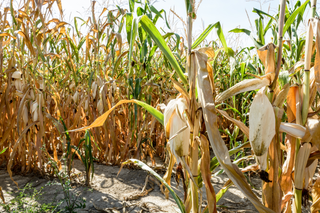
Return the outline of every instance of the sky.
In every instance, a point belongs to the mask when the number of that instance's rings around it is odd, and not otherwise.
[[[195,39],[208,25],[220,21],[225,35],[230,46],[236,47],[246,45],[251,46],[251,40],[245,35],[229,33],[227,32],[238,27],[252,30],[251,24],[254,25],[254,20],[259,16],[252,12],[253,8],[260,9],[271,14],[275,14],[278,9],[279,0],[202,0],[197,11],[197,18],[194,22],[193,34]],[[62,0],[65,15],[71,17],[81,15],[90,8],[91,0]],[[153,5],[159,10],[164,9],[167,11],[173,10],[184,20],[186,20],[185,4],[185,0],[152,0],[156,2]],[[177,32],[181,35],[185,35],[184,26],[180,20],[172,13],[169,14],[169,22],[171,27],[171,31]],[[125,0],[97,0],[96,6],[101,8],[107,5],[123,5],[124,8],[128,8],[127,1]],[[217,39],[216,33],[214,31],[208,36],[208,40]],[[160,22],[157,27],[163,27],[166,31],[170,31],[165,26],[165,22]],[[200,0],[196,0],[197,4]],[[266,39],[268,41],[272,38]]]
[[[252,30],[251,24],[254,25],[254,20],[259,16],[252,12],[253,8],[260,9],[271,14],[275,14],[278,9],[279,0],[201,0],[196,0],[197,3],[201,1],[197,11],[197,17],[194,22],[193,35],[194,39],[210,24],[220,21],[229,46],[233,47],[244,46],[252,46],[251,41],[248,36],[239,34],[227,33],[231,30],[238,27]],[[92,0],[61,0],[63,9],[64,9],[65,21],[73,24],[73,17],[78,16],[85,19],[91,15],[91,4]],[[173,10],[184,20],[186,20],[185,4],[185,0],[149,0],[154,2],[154,6],[159,10],[163,9],[167,11]],[[169,22],[172,30],[167,29],[164,22],[159,22],[157,27],[161,27],[165,29],[166,32],[172,31],[184,36],[185,32],[183,23],[172,13],[169,13]],[[128,0],[97,0],[96,7],[97,11],[107,6],[109,8],[119,5],[123,8],[128,8]],[[217,38],[216,34],[214,31],[207,37],[209,41]],[[292,6],[296,0],[290,0]],[[271,36],[267,36],[267,41],[268,42]],[[17,4],[21,0],[15,0]]]

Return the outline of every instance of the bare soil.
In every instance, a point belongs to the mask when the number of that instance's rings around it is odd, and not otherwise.
[[[159,188],[158,182],[154,179],[150,178],[146,190],[151,190],[146,196],[134,198],[140,193],[145,184],[146,177],[150,174],[142,170],[123,168],[117,177],[120,168],[116,166],[108,166],[99,164],[95,164],[95,173],[90,188],[84,186],[84,168],[79,160],[75,160],[73,173],[82,175],[76,178],[72,191],[80,196],[86,198],[86,208],[77,212],[123,212],[167,212],[172,213],[179,212],[178,207],[171,195],[167,201]],[[258,212],[248,199],[233,185],[218,203],[218,211],[221,212]],[[33,173],[26,176],[18,175],[14,175],[14,180],[18,183],[20,188],[23,188],[27,183],[31,183],[36,189],[44,188],[43,202],[50,202],[63,199],[64,195],[61,186],[45,186],[49,179],[36,176]],[[3,189],[5,200],[8,201],[13,198],[13,195],[7,192],[17,192],[18,188],[12,181],[4,168],[0,172],[0,185]],[[228,179],[224,173],[220,175],[212,177],[212,182],[216,193],[218,193]],[[254,188],[253,191],[261,199],[261,180],[256,177],[251,177],[250,181]],[[171,186],[178,195],[183,201],[183,188],[181,183],[179,187],[172,176]],[[204,204],[205,206],[206,200],[205,187],[202,188]],[[0,213],[4,210],[0,208]]]

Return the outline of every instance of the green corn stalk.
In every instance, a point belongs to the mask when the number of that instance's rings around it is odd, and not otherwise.
[[[84,166],[85,166],[86,178],[86,186],[90,186],[91,179],[93,178],[94,172],[94,158],[92,154],[92,145],[91,141],[92,141],[89,130],[86,130],[84,138],[80,140],[80,142],[78,146],[72,146],[72,148],[74,148],[81,158],[81,160]],[[81,150],[81,145],[84,141],[84,143],[82,147],[82,153]],[[75,154],[74,152],[72,159],[74,158]],[[91,173],[91,177],[90,175]]]

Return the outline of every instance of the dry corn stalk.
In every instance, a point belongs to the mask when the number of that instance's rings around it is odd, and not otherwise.
[[[204,53],[195,52],[197,64],[198,94],[199,101],[202,107],[204,118],[205,123],[207,130],[210,143],[217,158],[220,164],[227,174],[231,180],[245,195],[253,204],[259,212],[274,212],[263,205],[253,193],[251,189],[248,185],[242,173],[238,168],[238,167],[231,163],[230,157],[227,149],[224,142],[221,137],[217,124],[217,116],[215,112],[215,106],[213,98],[211,94],[212,89],[210,83],[207,70],[207,57]]]

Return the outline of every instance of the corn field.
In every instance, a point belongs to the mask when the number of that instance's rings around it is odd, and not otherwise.
[[[73,158],[79,158],[86,168],[86,185],[90,186],[90,179],[94,173],[93,161],[108,165],[123,165],[134,163],[155,175],[162,182],[164,197],[173,196],[181,212],[217,212],[217,203],[231,185],[235,185],[252,203],[258,212],[302,212],[303,207],[313,213],[320,211],[320,179],[317,168],[320,155],[320,23],[315,0],[289,2],[281,0],[276,14],[271,15],[261,10],[252,9],[260,17],[254,20],[254,30],[239,28],[231,30],[229,34],[240,34],[251,40],[252,46],[232,49],[228,44],[220,22],[211,24],[196,38],[193,34],[193,21],[202,14],[196,14],[197,2],[193,0],[184,0],[187,16],[184,22],[186,35],[161,31],[156,27],[158,20],[164,21],[169,28],[166,11],[157,9],[147,0],[143,2],[128,0],[128,8],[98,8],[93,0],[90,17],[73,17],[73,24],[63,20],[63,0],[25,0],[17,8],[12,0],[0,11],[0,165],[5,165],[13,182],[14,174],[25,174],[33,172],[40,175],[56,175],[52,161],[61,170],[65,163],[70,179]],[[254,194],[247,178],[248,173],[255,173],[261,180],[262,200]],[[166,173],[161,177],[143,163],[150,161],[154,166],[156,157],[162,159],[167,167]],[[178,180],[182,178],[185,194],[184,199],[178,197],[170,186],[174,170]],[[215,192],[210,178],[225,172],[229,179],[219,192]],[[218,39],[210,42],[206,38],[215,28]],[[202,193],[206,193],[207,205],[202,207]],[[306,33],[298,34],[304,22],[307,27]],[[55,6],[59,9],[59,17],[55,17],[52,11]],[[272,43],[266,43],[268,35],[272,35]]]

